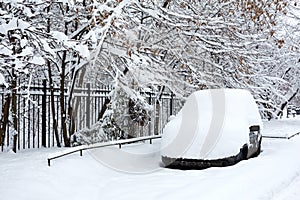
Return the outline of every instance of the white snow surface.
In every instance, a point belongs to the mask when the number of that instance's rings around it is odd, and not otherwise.
[[[262,123],[257,106],[251,94],[247,90],[237,89],[216,89],[214,90],[204,90],[195,92],[188,97],[182,109],[175,118],[168,123],[163,131],[162,146],[162,155],[174,158],[210,159],[218,159],[233,156],[238,154],[243,145],[249,143],[249,126],[258,125],[262,128]]]
[[[1,24],[0,27],[0,33],[1,33],[5,35],[6,35],[9,30],[21,29],[23,32],[23,30],[28,28],[29,26],[30,28],[30,24],[22,20],[17,18],[14,18],[10,20],[9,23],[5,24]]]
[[[8,87],[8,85],[5,80],[5,78],[1,72],[0,75],[0,85],[4,85],[4,86]]]
[[[44,58],[38,55],[37,55],[33,57],[29,62],[33,64],[40,65],[44,65],[45,63],[45,62]]]
[[[53,199],[76,200],[87,199],[91,200],[108,199],[141,199],[145,200],[156,199],[167,199],[176,200],[188,199],[195,200],[202,199],[231,200],[235,199],[252,200],[296,200],[300,198],[300,161],[299,157],[300,147],[300,136],[296,136],[291,139],[263,139],[261,156],[244,161],[233,166],[222,168],[211,168],[204,170],[173,170],[160,167],[160,157],[156,152],[160,147],[160,139],[154,140],[154,144],[142,143],[124,145],[121,150],[117,147],[108,147],[86,151],[81,158],[78,152],[52,161],[51,167],[47,166],[47,155],[64,150],[59,148],[27,150],[21,151],[16,154],[9,152],[0,154],[0,189],[1,199],[18,200],[55,200]],[[115,152],[116,158],[121,151],[147,155],[132,162],[125,159],[120,159],[120,166],[129,164],[133,166],[153,165],[157,168],[151,172],[138,174],[119,172],[101,163],[96,155],[107,152]],[[300,119],[286,119],[265,123],[266,129],[274,135],[280,134],[287,125],[291,131],[296,132],[300,131]]]

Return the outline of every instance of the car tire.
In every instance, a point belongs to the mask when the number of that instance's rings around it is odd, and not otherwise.
[[[235,157],[235,163],[237,163],[243,160],[249,159],[247,158],[248,152],[248,145],[246,144],[244,144],[240,150],[240,151]]]
[[[242,147],[241,152],[242,156],[242,160],[244,160],[248,159],[247,155],[248,157],[248,145],[246,144]]]

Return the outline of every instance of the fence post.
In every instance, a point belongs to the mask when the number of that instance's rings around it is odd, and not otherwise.
[[[151,117],[149,123],[150,121],[148,128],[149,126],[148,131],[148,135],[154,135],[153,130],[153,121],[152,123],[153,120],[152,119],[153,113],[151,113]],[[149,91],[149,101],[148,102],[150,106],[152,102],[152,100],[151,91],[150,93]]]
[[[159,100],[156,100],[155,105],[155,115],[154,134],[157,135],[160,133],[160,129],[159,131],[160,127],[159,128],[160,120],[160,104]]]
[[[90,95],[91,91],[91,87],[90,83],[88,83],[86,84],[87,88],[87,94],[86,109],[86,127],[89,128],[90,128],[90,111],[91,97],[91,93]]]
[[[173,115],[173,94],[171,91],[170,105],[170,116]]]
[[[47,89],[46,80],[43,80],[43,88],[42,105],[42,146],[45,147],[46,147],[46,131],[47,133],[46,129],[47,121],[46,123],[47,117],[46,118],[47,114],[47,107],[46,103],[47,93]]]

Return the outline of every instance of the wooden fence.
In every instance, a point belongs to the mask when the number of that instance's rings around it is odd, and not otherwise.
[[[17,134],[17,150],[43,147],[53,147],[57,145],[56,143],[53,126],[53,117],[51,112],[50,93],[50,89],[46,82],[42,84],[33,84],[30,86],[19,87],[17,91],[17,113],[18,129],[16,133],[13,133],[13,124],[9,122],[4,138],[5,139],[1,145],[1,150],[4,151],[10,147],[13,141],[13,135]],[[84,88],[75,88],[72,100],[73,105],[77,100],[75,124],[75,131],[90,127],[93,124],[98,121],[98,115],[102,108],[106,99],[111,91],[112,87],[93,88],[90,84],[86,84]],[[153,103],[157,98],[155,94],[149,94],[144,94],[150,104],[153,104],[153,110],[151,122],[148,126],[147,131],[143,131],[139,136],[145,136],[159,134],[166,123],[170,115],[177,113],[180,108],[181,102],[172,95],[167,93],[163,94],[159,102],[159,107]],[[55,119],[57,119],[60,141],[63,145],[63,138],[61,129],[60,102],[59,87],[54,88],[54,97],[56,113]],[[2,87],[0,87],[0,108],[2,109],[4,102],[5,94],[6,90]],[[66,91],[65,98],[66,103],[68,100],[69,96]]]

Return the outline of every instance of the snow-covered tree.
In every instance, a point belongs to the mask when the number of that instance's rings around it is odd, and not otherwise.
[[[130,132],[126,127],[131,122],[137,125],[145,126],[151,113],[151,108],[143,95],[150,92],[156,94],[155,104],[159,105],[161,95],[164,90],[170,91],[178,97],[183,99],[193,91],[199,89],[224,87],[245,88],[253,91],[264,117],[271,118],[277,115],[291,97],[299,91],[299,85],[297,81],[299,57],[299,32],[298,1],[276,0],[245,1],[223,0],[200,1],[188,0],[171,1],[167,0],[110,0],[106,1],[96,0],[59,0],[43,2],[39,0],[24,0],[20,1],[4,0],[0,5],[1,9],[0,42],[0,67],[1,83],[6,85],[7,94],[2,110],[0,135],[3,136],[11,113],[10,123],[15,124],[14,129],[17,130],[15,98],[18,80],[23,79],[29,84],[33,77],[40,78],[47,78],[51,92],[51,109],[53,124],[57,145],[60,146],[58,124],[62,126],[64,145],[69,146],[71,136],[75,130],[75,120],[80,101],[74,99],[74,87],[83,85],[85,80],[93,81],[96,85],[102,84],[115,85],[115,90],[112,94],[111,101],[107,101],[108,113],[101,113],[105,125],[110,124],[120,130]],[[59,111],[55,109],[54,86],[60,87]],[[62,118],[56,120],[57,111]],[[118,137],[113,133],[112,138]]]
[[[274,108],[264,97],[268,91],[274,92],[274,82],[282,82],[272,74],[267,73],[270,67],[276,64],[273,54],[278,48],[273,39],[275,25],[278,13],[286,13],[287,1],[244,1],[240,2],[215,0],[207,2],[183,1],[145,1],[129,3],[119,17],[115,21],[108,34],[102,49],[98,56],[97,63],[98,68],[92,72],[99,71],[104,78],[107,74],[112,81],[118,79],[118,83],[135,90],[149,87],[153,89],[165,86],[178,95],[184,96],[190,94],[187,85],[190,90],[197,89],[224,87],[231,87],[246,88],[252,90],[257,97],[263,111]],[[277,39],[276,44],[280,45],[281,41]],[[130,98],[130,92],[126,91]]]
[[[16,147],[18,134],[17,132],[18,128],[17,115],[17,98],[16,94],[18,89],[18,82],[21,80],[26,81],[29,85],[35,71],[38,71],[40,67],[44,65],[45,61],[42,56],[42,52],[39,44],[40,38],[45,37],[41,33],[38,28],[33,26],[29,21],[39,12],[37,7],[37,13],[33,12],[32,4],[26,4],[25,2],[5,1],[0,3],[1,10],[0,15],[0,38],[0,73],[4,75],[6,84],[5,99],[2,108],[0,124],[1,124],[0,131],[0,143],[2,144],[4,140],[6,130],[9,123],[11,123],[13,128],[9,131],[13,137],[12,142],[12,148],[16,153]]]
[[[300,73],[300,53],[299,48],[300,34],[299,29],[300,17],[299,13],[300,9],[298,1],[291,1],[287,7],[287,12],[284,13],[284,15],[280,16],[277,22],[277,33],[274,34],[274,39],[277,44],[278,48],[278,54],[275,60],[277,60],[277,66],[272,69],[271,73],[275,76],[282,79],[281,85],[280,85],[275,88],[277,93],[282,95],[274,95],[270,98],[274,101],[272,102],[279,108],[276,110],[278,116],[281,116],[283,110],[289,102],[299,95],[300,86],[298,81]]]

